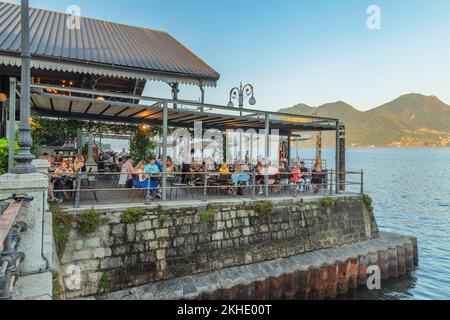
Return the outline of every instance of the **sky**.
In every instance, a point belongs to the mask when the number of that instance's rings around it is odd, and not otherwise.
[[[407,93],[419,93],[436,96],[450,104],[450,1],[446,0],[304,0],[126,0],[30,0],[30,6],[65,12],[69,5],[79,5],[84,16],[167,31],[222,75],[217,87],[206,89],[206,102],[227,105],[231,88],[239,85],[240,81],[253,84],[257,103],[254,109],[275,110],[301,103],[316,106],[335,101],[344,101],[363,111],[376,107]],[[164,84],[152,82],[146,86],[145,95],[170,97],[170,88]],[[371,15],[366,12],[371,4],[380,7],[381,29],[369,29],[366,24]],[[199,100],[199,88],[191,86],[182,86],[179,99]]]

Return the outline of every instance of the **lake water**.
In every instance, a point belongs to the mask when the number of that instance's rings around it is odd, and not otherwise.
[[[416,236],[419,243],[419,268],[413,273],[396,281],[383,282],[381,291],[370,291],[362,289],[340,298],[347,299],[450,299],[450,148],[420,148],[416,149],[351,149],[347,151],[347,171],[359,170],[363,169],[365,173],[365,192],[373,198],[376,217],[380,230]],[[334,150],[324,150],[324,157],[331,168],[334,160]],[[314,150],[302,150],[302,158],[314,158]]]

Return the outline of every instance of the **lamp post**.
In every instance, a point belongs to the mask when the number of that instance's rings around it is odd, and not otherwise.
[[[36,168],[32,165],[32,161],[34,158],[30,151],[33,143],[31,135],[30,118],[30,86],[31,74],[30,72],[31,62],[29,34],[29,0],[21,0],[21,83],[21,96],[20,119],[19,135],[18,139],[19,149],[19,153],[15,158],[17,165],[12,168],[11,173],[18,174],[27,174],[36,172]]]
[[[230,92],[230,99],[228,105],[228,107],[233,108],[234,106],[232,100],[238,100],[240,110],[241,109],[243,109],[244,105],[244,101],[245,97],[251,97],[248,104],[252,105],[252,106],[256,104],[256,100],[254,97],[254,89],[253,85],[247,83],[244,87],[241,81],[239,89],[238,87],[233,88]],[[241,117],[242,115],[242,110],[240,113]]]

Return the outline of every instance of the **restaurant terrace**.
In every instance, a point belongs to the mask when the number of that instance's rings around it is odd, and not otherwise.
[[[346,174],[355,174],[362,177],[360,172],[345,172],[345,130],[343,124],[337,119],[306,115],[299,115],[209,104],[204,100],[206,87],[215,87],[220,75],[188,49],[165,32],[79,17],[75,28],[67,29],[67,21],[74,18],[67,14],[32,8],[30,12],[30,27],[29,40],[31,83],[19,81],[22,62],[21,57],[20,6],[0,2],[0,87],[3,92],[20,99],[8,99],[10,129],[20,108],[20,102],[31,107],[29,113],[21,114],[21,118],[37,117],[78,120],[88,122],[124,123],[161,127],[160,152],[161,172],[155,175],[147,175],[147,184],[135,186],[137,192],[142,189],[146,203],[157,199],[154,194],[157,189],[162,201],[177,199],[193,199],[197,196],[204,200],[212,197],[235,196],[251,197],[280,195],[290,197],[318,193],[314,185],[312,172],[305,175],[305,186],[299,187],[290,181],[294,178],[289,171],[269,174],[270,158],[272,154],[286,153],[288,167],[299,165],[300,158],[294,158],[292,151],[295,147],[298,154],[299,142],[305,140],[305,133],[334,132],[336,137],[334,170],[323,165],[321,157],[321,144],[318,140],[316,159],[311,160],[310,167],[317,161],[323,177],[319,179],[320,194],[340,193],[350,182],[346,181]],[[167,172],[168,151],[174,143],[170,139],[170,132],[177,128],[193,129],[200,121],[203,131],[214,129],[224,133],[230,130],[256,133],[264,142],[263,150],[254,157],[253,153],[254,145],[247,145],[247,150],[251,150],[249,159],[242,161],[244,150],[240,144],[241,159],[235,159],[229,164],[231,172],[225,176],[204,168],[199,172]],[[92,159],[93,137],[92,132],[79,132],[89,137],[89,156],[86,162],[86,170],[75,172],[70,178],[72,187],[59,191],[70,194],[73,204],[77,207],[84,203],[88,205],[114,201],[124,203],[135,200],[136,194],[118,184],[121,176],[120,170],[98,170],[98,164]],[[169,84],[172,94],[171,99],[143,96],[143,89],[151,80]],[[181,84],[199,86],[199,102],[178,99]],[[235,165],[243,166],[246,179],[233,181]],[[271,150],[271,135],[281,136],[279,150]],[[264,173],[257,169],[258,162],[265,168]],[[77,153],[81,155],[81,148],[79,144]],[[362,181],[354,184],[362,187]],[[15,133],[9,130],[10,137]],[[110,134],[123,134],[118,131]],[[78,137],[78,145],[82,139]]]

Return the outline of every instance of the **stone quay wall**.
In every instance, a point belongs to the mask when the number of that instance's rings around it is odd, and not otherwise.
[[[108,223],[100,227],[93,233],[84,237],[79,235],[74,225],[69,235],[69,240],[60,262],[60,270],[63,278],[72,277],[75,269],[81,272],[81,288],[66,288],[66,298],[94,295],[181,277],[290,257],[309,252],[379,238],[379,232],[373,213],[368,210],[361,196],[337,196],[333,202],[328,198],[319,197],[308,199],[274,199],[270,201],[273,206],[271,212],[263,214],[255,206],[259,201],[247,201],[231,199],[227,202],[206,203],[200,202],[182,204],[168,203],[164,205],[140,207],[145,213],[139,222],[131,224],[122,223],[122,216],[126,208],[106,208],[97,210],[108,219]],[[80,211],[70,210],[69,214],[78,215]]]
[[[122,290],[97,298],[105,300],[178,300],[182,299],[221,300],[312,300],[333,299],[345,294],[350,295],[340,297],[345,298],[351,297],[357,287],[367,287],[368,282],[373,284],[373,280],[368,278],[374,274],[369,270],[375,266],[379,266],[382,289],[386,280],[390,279],[394,280],[415,270],[418,263],[418,255],[417,238],[389,233],[381,232],[379,238],[348,245],[314,251],[283,259],[262,262],[163,281],[133,288],[129,290]]]

